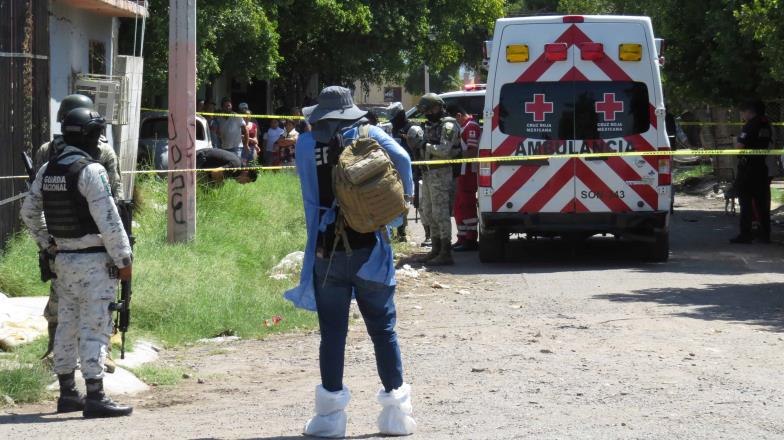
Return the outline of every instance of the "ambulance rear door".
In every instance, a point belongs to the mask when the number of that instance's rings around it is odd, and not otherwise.
[[[497,38],[495,69],[490,72],[492,89],[486,92],[492,95],[492,130],[490,139],[493,157],[524,156],[568,153],[570,141],[574,138],[574,90],[569,78],[574,66],[567,56],[572,36],[569,30],[572,25],[561,20],[534,18],[508,22],[501,30],[501,37]],[[575,207],[574,161],[570,159],[552,157],[539,160],[503,161],[492,164],[492,197],[480,197],[480,208],[482,212],[531,214],[573,212]]]
[[[662,145],[656,108],[658,104],[663,109],[656,53],[649,24],[639,19],[611,21],[599,18],[596,23],[586,17],[586,23],[576,23],[570,56],[574,61],[573,81],[575,93],[575,148],[582,152],[621,153],[650,152]],[[659,180],[659,157],[655,156],[600,157],[575,159],[575,203],[577,212],[610,212],[614,213],[647,212],[668,209],[660,204],[659,183],[667,183]],[[660,198],[667,205],[669,196]],[[668,165],[662,170],[669,174],[669,161]]]

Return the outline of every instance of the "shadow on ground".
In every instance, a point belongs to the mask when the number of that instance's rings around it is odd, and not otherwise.
[[[744,284],[710,284],[700,288],[663,288],[647,289],[629,293],[597,295],[595,299],[617,302],[646,302],[667,305],[688,307],[688,309],[672,313],[671,315],[711,321],[716,320],[731,322],[738,322],[765,327],[770,331],[784,332],[784,283]]]
[[[505,263],[484,264],[479,261],[477,252],[455,254],[456,266],[433,268],[434,272],[467,275],[499,274],[543,273],[624,269],[656,274],[675,273],[715,275],[739,275],[758,272],[784,273],[784,245],[779,236],[773,244],[732,245],[727,240],[737,233],[737,217],[714,211],[684,210],[676,213],[671,219],[670,260],[665,263],[653,263],[648,261],[646,244],[619,240],[612,237],[595,237],[585,241],[573,242],[556,239],[514,240],[507,245]],[[416,267],[421,266],[412,259],[400,261]]]

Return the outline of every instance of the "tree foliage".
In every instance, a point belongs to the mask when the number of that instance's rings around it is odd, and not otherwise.
[[[477,66],[481,63],[481,43],[490,37],[495,20],[503,14],[504,0],[336,0],[198,0],[198,77],[200,82],[208,81],[223,72],[240,79],[276,79],[277,88],[294,102],[302,99],[305,87],[312,75],[318,74],[320,82],[346,85],[358,81],[366,83],[388,80],[401,81],[427,63],[436,77],[449,76],[462,64]],[[146,90],[155,93],[165,92],[167,86],[168,40],[168,0],[151,0],[146,43]]]
[[[266,79],[275,77],[277,65],[281,60],[277,50],[279,37],[274,17],[270,15],[270,6],[264,2],[253,0],[197,0],[197,80],[200,85],[223,73],[242,79]],[[168,87],[168,78],[169,0],[150,0],[145,43],[145,62],[144,89],[146,97],[165,93]]]
[[[410,91],[418,93],[422,90],[423,65],[427,64],[431,73],[431,89],[438,90],[456,83],[460,65],[477,67],[481,61],[481,42],[491,37],[495,20],[505,15],[533,15],[553,13],[584,14],[625,14],[646,15],[652,18],[656,35],[666,39],[665,91],[669,100],[681,103],[730,103],[756,96],[768,99],[784,97],[784,25],[784,8],[778,0],[618,0],[225,0],[198,0],[198,81],[207,83],[222,73],[237,79],[273,79],[278,95],[286,97],[289,105],[301,102],[308,82],[316,73],[321,84],[350,84],[390,81],[406,84]],[[145,92],[165,94],[168,68],[168,0],[151,0],[146,42]]]

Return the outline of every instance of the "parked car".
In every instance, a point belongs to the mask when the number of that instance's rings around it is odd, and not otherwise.
[[[445,102],[447,107],[453,104],[457,104],[474,117],[477,121],[481,121],[484,107],[485,97],[485,91],[482,85],[468,85],[465,90],[444,93],[439,95]],[[406,112],[406,116],[410,119],[425,118],[414,106]]]
[[[168,117],[166,114],[158,113],[144,117],[141,123],[137,158],[137,162],[142,165],[151,165],[158,169],[168,169],[168,143],[169,139],[168,128]],[[196,151],[207,148],[212,148],[206,119],[198,114],[196,117]]]

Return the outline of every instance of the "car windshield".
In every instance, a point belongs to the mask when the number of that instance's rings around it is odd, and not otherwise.
[[[650,110],[648,90],[644,83],[636,82],[599,82],[579,81],[569,82],[511,83],[502,86],[499,107],[499,129],[506,134],[538,139],[578,139],[582,140],[618,138],[643,133],[650,129]]]
[[[481,120],[484,106],[484,94],[472,94],[474,95],[460,96],[443,97],[445,103],[447,107],[456,104],[470,114],[477,120]],[[407,117],[410,119],[424,118],[421,112],[420,112],[414,108],[414,112]]]

